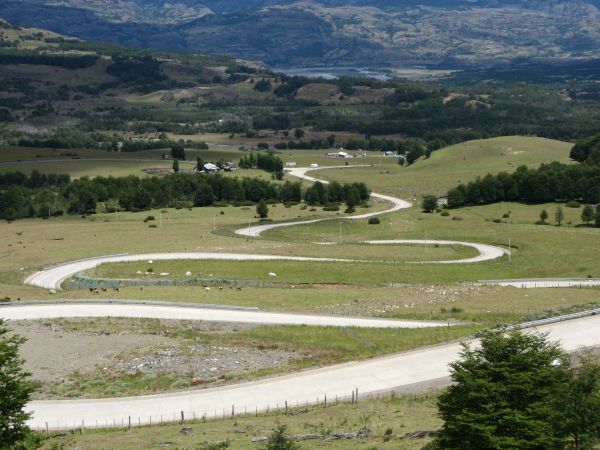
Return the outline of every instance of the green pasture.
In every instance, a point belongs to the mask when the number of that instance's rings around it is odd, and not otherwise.
[[[507,248],[510,240],[513,252],[511,261],[506,257],[493,261],[474,264],[440,265],[403,265],[396,275],[394,282],[414,283],[440,283],[486,279],[541,277],[600,277],[600,248],[592,244],[600,238],[600,229],[581,226],[581,209],[563,207],[566,223],[560,227],[552,225],[535,225],[542,209],[547,209],[552,222],[554,212],[558,205],[550,204],[532,206],[515,203],[501,203],[492,205],[450,210],[450,216],[445,217],[440,214],[424,214],[416,208],[386,216],[380,226],[370,226],[365,221],[343,222],[343,234],[348,242],[369,239],[429,239],[456,240],[492,244]],[[269,231],[264,235],[265,239],[307,242],[305,225]],[[311,226],[311,239],[318,241],[335,240],[339,233],[339,224],[331,222],[321,222]]]
[[[268,253],[287,246],[287,243],[264,243],[254,239],[248,239],[234,235],[231,230],[259,223],[254,206],[240,207],[207,207],[188,209],[161,209],[138,212],[101,213],[84,217],[70,215],[48,219],[30,219],[11,222],[0,222],[0,271],[13,272],[23,268],[23,273],[58,262],[106,254],[114,254],[128,252],[209,251],[264,252]],[[275,221],[284,221],[345,216],[343,212],[328,212],[318,208],[304,208],[300,205],[289,206],[269,204],[269,218]],[[372,208],[359,208],[360,212],[385,208],[386,203],[376,202]],[[155,220],[144,222],[149,216],[153,216]]]
[[[341,182],[358,181],[367,182],[373,191],[393,194],[405,199],[419,202],[422,195],[429,194],[444,196],[449,189],[461,183],[466,183],[488,173],[513,172],[517,167],[524,165],[534,168],[541,164],[556,161],[569,163],[569,154],[572,144],[543,138],[518,136],[511,136],[465,142],[433,152],[430,158],[420,160],[410,166],[401,167],[397,164],[389,163],[391,159],[387,157],[381,165],[376,162],[372,168],[355,168],[332,171],[319,171],[315,176],[330,180],[334,179]]]

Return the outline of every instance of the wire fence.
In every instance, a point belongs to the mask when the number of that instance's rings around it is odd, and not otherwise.
[[[81,274],[74,274],[69,283],[69,289],[109,289],[136,286],[204,286],[236,288],[243,287],[256,287],[260,288],[279,287],[287,286],[289,284],[254,280],[240,280],[216,278],[189,278],[183,279],[159,278],[114,279],[93,277]]]
[[[256,417],[268,415],[280,416],[297,414],[307,412],[311,409],[322,408],[343,404],[356,405],[365,400],[392,400],[399,395],[398,390],[388,390],[380,392],[373,392],[361,394],[356,387],[350,394],[340,395],[329,395],[325,394],[312,400],[298,401],[284,401],[271,404],[249,406],[245,405],[233,404],[229,407],[209,410],[182,410],[144,416],[134,416],[128,415],[110,419],[87,421],[83,419],[71,422],[45,422],[44,426],[31,427],[39,432],[48,434],[66,432],[76,432],[84,434],[86,430],[98,430],[102,431],[125,430],[135,427],[177,423],[181,424],[245,417]]]

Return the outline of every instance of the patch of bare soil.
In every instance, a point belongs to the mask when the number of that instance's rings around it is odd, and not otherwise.
[[[387,295],[383,297],[372,297],[356,299],[351,302],[316,306],[315,310],[329,314],[365,316],[384,316],[405,311],[409,311],[417,306],[425,304],[429,306],[440,305],[450,305],[460,300],[464,300],[481,295],[481,287],[450,286],[406,285],[390,285],[390,288],[396,289],[399,295]],[[328,286],[334,288],[336,286]]]
[[[10,324],[12,330],[27,339],[20,352],[25,362],[24,366],[41,385],[35,398],[63,397],[58,386],[68,384],[71,390],[66,396],[103,395],[97,392],[85,392],[85,387],[81,387],[81,392],[72,393],[72,385],[81,386],[81,379],[124,378],[142,374],[167,375],[189,382],[163,389],[172,390],[193,386],[211,385],[263,369],[286,365],[290,360],[298,358],[302,355],[276,349],[248,347],[236,345],[227,345],[227,339],[218,339],[218,343],[213,338],[256,326],[225,323],[135,319],[59,319],[39,321],[18,321]],[[116,395],[130,395],[136,392],[120,392]]]

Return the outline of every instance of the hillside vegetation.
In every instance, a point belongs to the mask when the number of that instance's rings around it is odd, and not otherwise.
[[[143,2],[139,0],[95,1],[68,0],[57,2],[46,0],[7,0],[0,5],[0,15],[19,25],[40,27],[81,38],[148,48],[178,50],[213,51],[239,57],[261,60],[273,64],[298,65],[355,65],[404,66],[411,64],[467,65],[535,57],[561,59],[567,58],[598,57],[600,13],[597,0],[578,1],[554,0],[541,2],[530,0],[516,2],[507,0],[470,2],[454,0],[387,1],[363,0],[353,1],[321,0],[314,2],[283,0],[266,2],[257,0],[248,2],[234,1],[188,0]]]

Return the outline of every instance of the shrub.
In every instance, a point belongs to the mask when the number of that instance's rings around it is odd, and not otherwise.
[[[344,211],[344,213],[349,214],[353,213],[355,212],[355,208],[353,207],[347,207]]]
[[[152,215],[150,215],[145,218],[145,222],[152,221],[156,220],[154,219],[156,218]]]
[[[323,211],[339,211],[340,209],[339,205],[335,204],[329,204],[324,207],[323,206]]]
[[[581,204],[578,202],[574,200],[569,200],[565,205],[566,207],[573,208],[580,208]]]
[[[372,217],[368,219],[368,224],[372,225],[375,224],[380,224],[380,219],[377,217]]]
[[[450,215],[451,214],[447,211],[442,211],[441,216],[445,217],[449,217]]]
[[[463,219],[463,218],[458,216],[454,216],[453,218],[452,216],[452,220],[457,221],[462,221]]]

